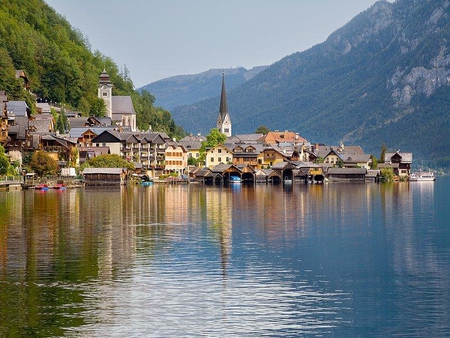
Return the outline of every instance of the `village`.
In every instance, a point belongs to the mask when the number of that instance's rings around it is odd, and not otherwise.
[[[18,163],[21,168],[26,153],[45,152],[57,161],[61,179],[69,179],[81,174],[83,185],[93,185],[126,184],[132,178],[147,182],[176,183],[197,182],[211,184],[245,182],[264,183],[299,182],[321,183],[325,181],[370,181],[379,182],[382,177],[381,171],[384,167],[392,171],[395,179],[406,180],[410,175],[413,153],[386,152],[384,160],[374,164],[374,157],[365,153],[360,146],[339,144],[335,146],[309,142],[297,132],[288,130],[249,134],[233,135],[225,85],[225,78],[223,74],[219,109],[216,129],[227,137],[225,142],[208,148],[201,154],[202,143],[207,138],[200,134],[187,136],[180,140],[171,139],[165,132],[139,131],[136,127],[136,115],[130,96],[112,96],[113,83],[105,69],[99,76],[98,97],[104,100],[106,108],[106,117],[84,117],[78,112],[66,111],[68,130],[63,135],[57,131],[52,110],[61,111],[61,107],[57,107],[48,102],[36,102],[37,114],[32,114],[25,101],[9,101],[6,93],[0,90],[0,100],[3,107],[0,140],[11,163]],[[135,165],[133,172],[121,168],[86,168],[78,174],[77,169],[90,159],[107,154],[115,154]],[[30,90],[26,74],[18,69],[15,76],[23,80],[25,90]],[[35,175],[19,168],[18,173],[24,180]]]

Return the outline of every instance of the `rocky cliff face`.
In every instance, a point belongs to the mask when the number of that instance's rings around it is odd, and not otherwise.
[[[336,31],[324,42],[306,51],[288,56],[277,62],[248,82],[229,92],[229,108],[235,133],[253,132],[259,124],[274,129],[293,129],[311,141],[334,143],[344,140],[346,144],[359,144],[368,152],[377,153],[383,143],[394,149],[406,149],[426,158],[434,158],[439,165],[450,167],[450,145],[440,135],[450,135],[450,96],[450,0],[398,0],[394,2],[380,1]],[[200,116],[193,127],[200,128],[199,119],[208,125],[208,115],[218,104],[209,101],[178,111],[173,111],[175,118],[184,119],[188,129],[193,116]]]

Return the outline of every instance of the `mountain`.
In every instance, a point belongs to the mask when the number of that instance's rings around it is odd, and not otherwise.
[[[155,105],[161,106],[167,109],[172,109],[178,106],[187,105],[216,96],[220,93],[220,89],[216,85],[221,83],[222,73],[226,76],[228,89],[232,89],[244,83],[256,75],[268,66],[259,66],[248,70],[242,67],[237,68],[217,69],[212,69],[199,74],[189,75],[182,75],[166,78],[149,84],[138,89],[138,91],[146,90],[155,96]]]
[[[261,125],[280,130],[288,129],[296,131],[312,142],[359,144],[369,153],[379,156],[382,143],[392,150],[412,151],[416,160],[433,159],[431,165],[450,168],[450,43],[450,4],[448,0],[398,0],[393,3],[381,0],[354,18],[347,24],[330,35],[326,41],[303,52],[295,53],[280,60],[240,86],[228,91],[228,106],[235,133],[250,133]],[[188,131],[206,133],[215,126],[219,105],[219,97],[172,109],[174,120]]]

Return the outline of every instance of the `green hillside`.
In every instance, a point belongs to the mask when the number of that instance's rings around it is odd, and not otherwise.
[[[450,167],[449,121],[450,91],[450,53],[450,8],[445,0],[399,0],[394,3],[380,1],[331,35],[326,41],[304,52],[292,54],[279,61],[244,84],[228,92],[229,108],[235,134],[253,132],[259,125],[265,125],[272,129],[295,130],[312,142],[359,144],[368,152],[378,155],[383,142],[392,150],[413,151],[415,159],[432,159],[436,167]],[[172,110],[173,118],[189,132],[205,132],[214,126],[218,111],[219,99],[214,98]]]
[[[21,89],[20,82],[15,79],[15,70],[20,69],[24,70],[30,81],[31,90],[37,98],[62,104],[72,109],[79,110],[84,114],[100,116],[104,114],[105,109],[102,100],[97,97],[97,90],[98,78],[103,69],[107,70],[114,85],[113,95],[131,95],[137,115],[138,128],[146,130],[150,124],[154,130],[166,131],[171,136],[182,134],[182,129],[175,125],[169,112],[153,106],[154,97],[147,93],[140,94],[134,91],[133,83],[125,66],[120,70],[113,60],[97,51],[92,52],[89,42],[80,31],[73,29],[67,21],[41,0],[0,0],[0,90],[6,90],[10,100],[27,100],[29,106],[34,107],[32,95],[26,93]]]

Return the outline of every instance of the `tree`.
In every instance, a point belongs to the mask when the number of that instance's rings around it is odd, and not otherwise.
[[[219,144],[224,144],[227,138],[227,136],[219,131],[217,128],[212,128],[207,136],[206,134],[206,140],[202,142],[202,145],[199,152],[200,152],[200,156],[199,161],[203,162],[205,157],[206,151],[206,150],[214,147]]]
[[[370,155],[371,159],[371,169],[377,169],[378,164],[378,160],[377,159],[374,155]]]
[[[85,167],[104,168],[121,168],[134,169],[134,165],[131,163],[121,158],[119,155],[115,154],[107,154],[103,155],[100,155],[96,157],[89,159],[86,163]]]
[[[39,151],[34,153],[31,159],[30,164],[31,169],[40,177],[44,176],[55,175],[57,171],[58,165],[56,160],[46,153],[41,151]]]
[[[394,179],[394,173],[393,168],[382,168],[380,172],[382,177],[383,181],[388,182],[392,182]]]
[[[385,157],[386,149],[386,145],[383,143],[381,147],[381,152],[379,162],[381,163],[385,163]]]
[[[9,160],[5,153],[5,149],[0,145],[0,175],[4,175],[7,174],[9,166],[10,166]]]
[[[56,128],[60,134],[63,134],[67,132],[68,126],[67,118],[64,109],[61,109],[60,113],[57,119],[56,126]]]
[[[261,126],[259,126],[255,131],[255,133],[260,134],[266,135],[267,134],[270,132],[270,129],[267,127],[263,125]]]

